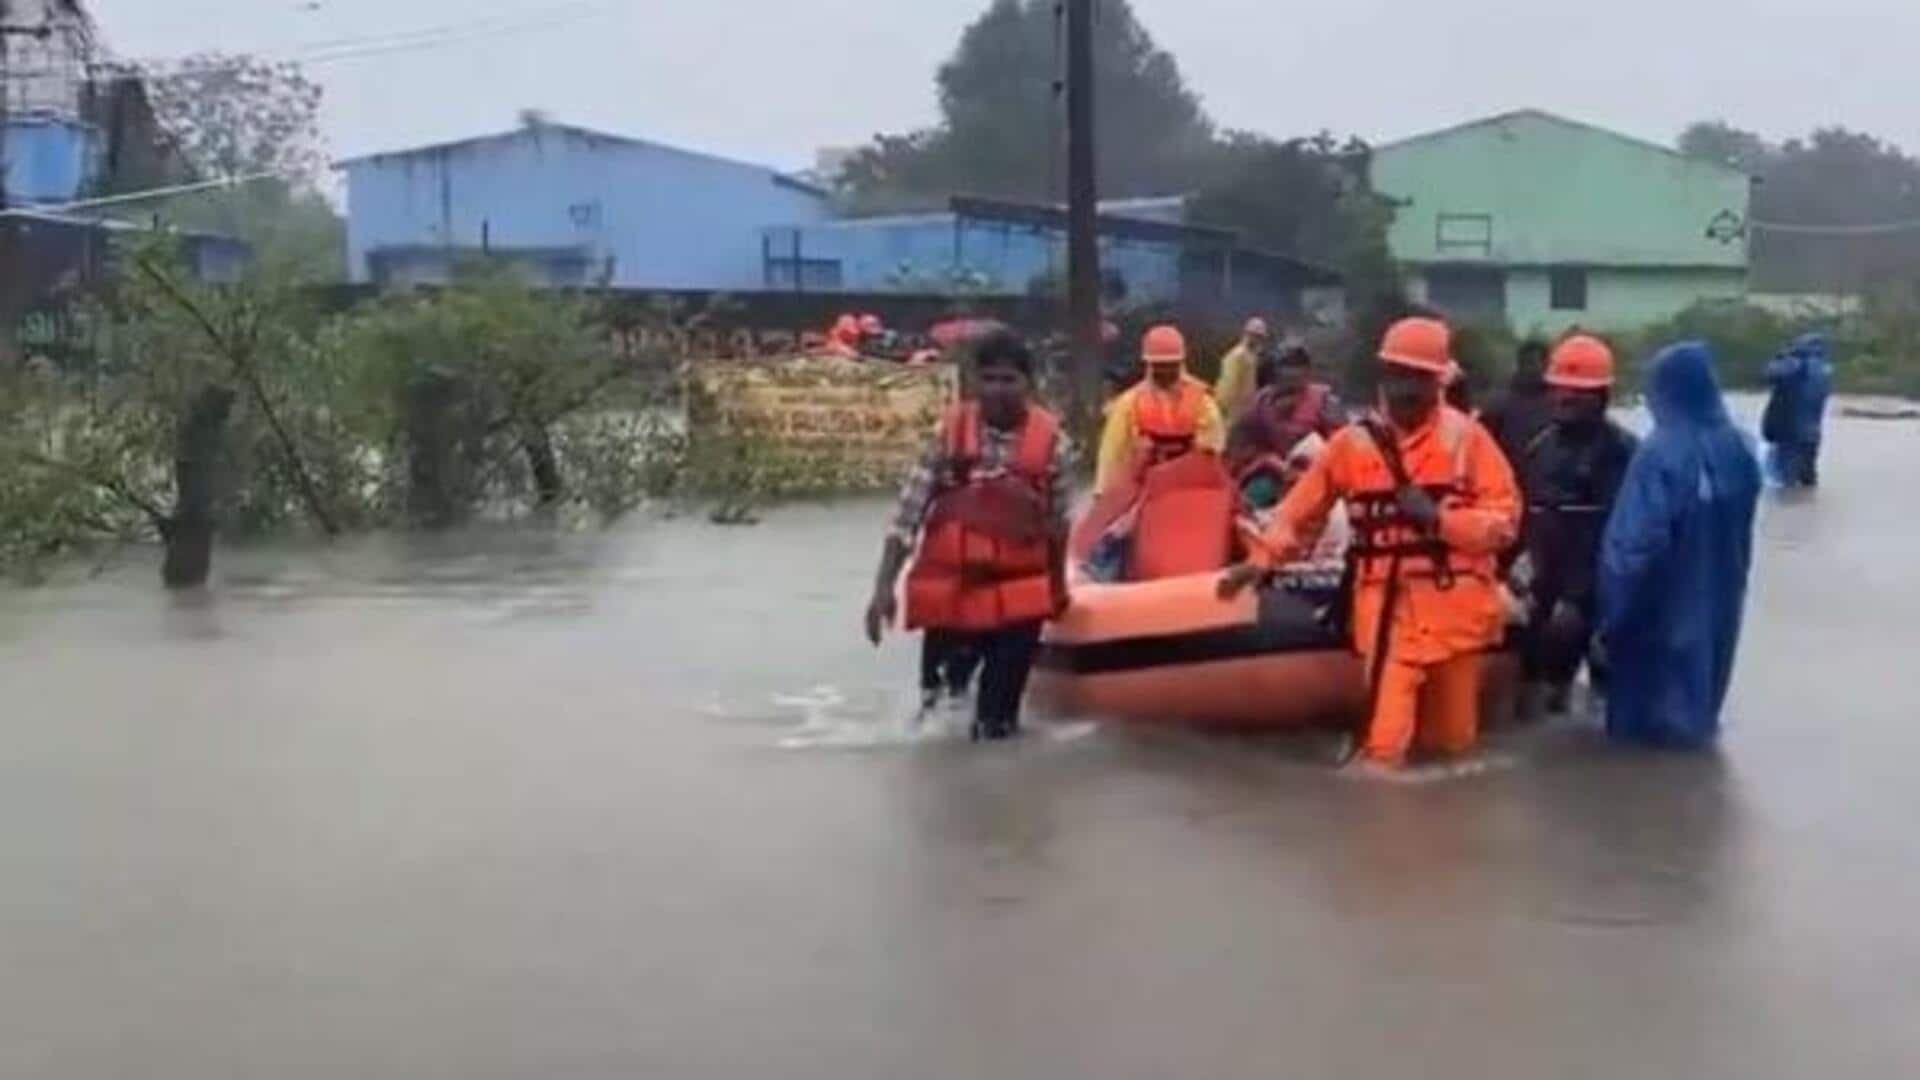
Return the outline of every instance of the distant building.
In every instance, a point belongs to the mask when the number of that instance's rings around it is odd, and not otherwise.
[[[764,287],[773,290],[1021,295],[1061,288],[1066,270],[1065,213],[1056,207],[956,196],[944,210],[762,229]],[[1332,272],[1286,256],[1245,248],[1232,231],[1187,224],[1184,197],[1108,201],[1100,206],[1099,226],[1102,274],[1109,304],[1131,306],[1177,306],[1187,313],[1299,313],[1304,292],[1338,282]]]
[[[1399,207],[1390,237],[1392,252],[1407,270],[1416,297],[1461,319],[1503,319],[1518,332],[1556,332],[1575,324],[1594,329],[1629,329],[1668,317],[1698,301],[1741,298],[1747,289],[1750,178],[1734,169],[1684,156],[1662,146],[1532,109],[1494,117],[1380,146],[1372,157],[1372,186]]]
[[[108,188],[127,190],[178,178],[181,173],[159,132],[138,73],[106,62],[96,28],[78,0],[9,0],[0,19],[12,32],[6,35],[5,123],[0,135],[4,142],[4,170],[0,172],[0,196],[10,206],[68,203]]]
[[[348,211],[348,278],[357,283],[444,283],[462,257],[484,253],[518,262],[536,282],[557,285],[606,284],[626,288],[753,289],[764,285],[761,226],[823,222],[830,214],[825,191],[769,168],[562,124],[534,122],[500,134],[344,160]]]
[[[49,328],[73,325],[69,304],[97,287],[105,277],[113,238],[138,227],[74,205],[103,194],[138,192],[187,178],[188,170],[159,128],[139,72],[107,61],[95,26],[78,0],[7,0],[1,20],[7,26],[3,122],[0,127],[0,333],[0,357],[26,349],[56,353],[65,335]],[[190,232],[180,236],[191,269],[206,278],[226,280],[238,275],[250,255],[245,245],[230,238]]]
[[[97,30],[80,0],[9,0],[5,5],[5,25],[11,29],[7,42],[6,110],[10,114],[45,112],[71,114],[79,112],[88,65],[96,59],[99,47]]]

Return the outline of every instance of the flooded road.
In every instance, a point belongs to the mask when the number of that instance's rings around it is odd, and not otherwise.
[[[227,552],[211,599],[170,601],[143,564],[90,583],[0,597],[0,1077],[16,1080],[683,1078],[1276,1077],[1890,1077],[1919,1061],[1920,695],[1913,677],[1920,576],[1913,563],[1920,426],[1837,420],[1829,434],[1828,485],[1814,500],[1770,500],[1725,752],[1709,758],[1617,753],[1574,726],[1496,740],[1497,769],[1448,784],[1379,787],[1336,779],[1297,745],[1136,736],[1061,725],[1006,749],[902,734],[914,657],[904,642],[874,655],[856,633],[885,507],[783,510],[757,530],[636,519],[611,535],[557,539],[513,533],[349,544],[321,553]]]

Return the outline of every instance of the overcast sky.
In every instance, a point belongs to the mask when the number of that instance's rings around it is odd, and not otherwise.
[[[985,0],[89,0],[110,47],[123,57],[169,57],[210,49],[310,55],[315,43],[352,41],[338,48],[421,46],[314,65],[327,93],[325,123],[331,151],[342,156],[503,129],[523,106],[543,108],[561,120],[789,167],[810,165],[815,147],[859,143],[879,131],[902,131],[934,120],[933,73]],[[1776,138],[1839,122],[1920,149],[1919,3],[1911,0],[1622,0],[1571,7],[1497,0],[1317,0],[1133,0],[1139,15],[1222,124],[1283,136],[1326,128],[1379,140],[1531,105],[1667,143],[1692,119],[1720,117]]]

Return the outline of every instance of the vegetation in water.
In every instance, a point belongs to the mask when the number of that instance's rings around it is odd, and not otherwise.
[[[717,521],[749,521],[768,499],[869,487],[883,480],[876,471],[858,472],[830,444],[795,451],[751,426],[705,430],[688,422],[697,369],[670,352],[632,348],[608,326],[598,296],[532,288],[498,265],[475,264],[448,288],[388,292],[342,311],[326,311],[303,284],[262,271],[230,284],[205,284],[184,271],[171,238],[155,233],[118,255],[112,288],[84,321],[96,331],[92,351],[63,365],[39,358],[0,369],[0,572],[31,580],[56,561],[134,543],[160,543],[166,584],[185,587],[208,580],[215,539],[307,532],[326,536],[367,529],[444,529],[480,518],[539,516],[570,527],[612,521],[651,499],[676,508],[711,501]]]

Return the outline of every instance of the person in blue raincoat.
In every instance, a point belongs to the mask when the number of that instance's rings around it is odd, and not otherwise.
[[[1716,738],[1739,639],[1752,554],[1754,518],[1763,478],[1747,436],[1735,428],[1728,414],[1704,343],[1690,342],[1669,346],[1654,359],[1646,391],[1655,426],[1632,459],[1602,541],[1598,588],[1601,647],[1611,671],[1607,704],[1609,736],[1626,742],[1690,748],[1707,746]]]
[[[1825,415],[1831,393],[1831,367],[1827,339],[1823,334],[1811,333],[1796,339],[1789,348],[1769,362],[1767,373],[1772,392],[1763,421],[1763,436],[1770,445],[1768,468],[1776,482],[1785,487],[1814,487],[1818,481],[1818,465]]]

